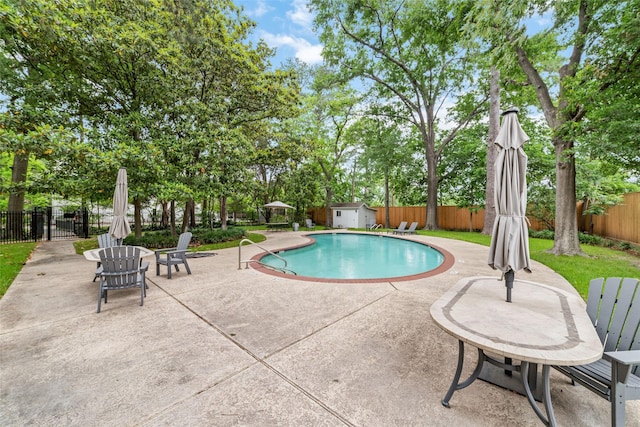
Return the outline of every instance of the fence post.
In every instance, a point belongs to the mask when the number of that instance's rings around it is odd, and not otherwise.
[[[83,224],[83,237],[88,239],[89,235],[89,216],[88,211],[86,207],[84,207],[82,212]]]
[[[46,218],[47,230],[47,240],[50,241],[52,240],[51,231],[52,233],[51,227],[52,229],[52,220],[53,216],[52,212],[52,208],[53,207],[49,206],[46,208],[46,212],[47,220]]]
[[[43,214],[45,213],[38,211],[37,207],[31,211],[31,235],[32,239],[36,242],[42,238],[44,231]]]

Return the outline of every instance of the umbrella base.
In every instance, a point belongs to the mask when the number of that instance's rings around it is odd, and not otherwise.
[[[521,395],[526,396],[525,390],[521,380],[519,366],[511,364],[509,360],[509,363],[505,363],[507,370],[489,363],[484,363],[478,378],[482,380],[505,389],[513,391]],[[542,375],[536,364],[531,363],[528,371],[529,382],[534,399],[539,402],[543,402]]]

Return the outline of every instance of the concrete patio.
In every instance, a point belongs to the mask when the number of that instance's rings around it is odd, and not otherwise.
[[[192,276],[181,270],[168,281],[165,270],[157,277],[152,263],[148,276],[149,287],[143,308],[139,306],[139,294],[137,290],[112,292],[100,315],[96,313],[98,284],[92,282],[95,265],[74,252],[72,241],[42,242],[0,303],[0,426],[89,426],[463,426],[542,426],[525,397],[479,380],[454,395],[449,410],[439,403],[449,387],[456,366],[457,341],[438,328],[429,316],[429,306],[463,276],[498,275],[486,265],[488,248],[458,241],[420,236],[411,237],[449,250],[456,258],[454,266],[441,275],[412,281],[344,284],[307,282],[266,275],[252,269],[238,269],[238,248],[215,251],[217,255],[191,259]],[[559,426],[604,426],[609,424],[609,403],[553,371],[551,393]],[[534,261],[532,274],[518,273],[519,277],[567,289],[573,289],[561,276]],[[270,233],[261,245],[274,250],[305,242],[305,232]],[[627,426],[640,426],[640,401],[627,403]],[[254,246],[243,247],[243,258],[248,258],[262,250]],[[469,350],[467,368],[471,369],[477,353]],[[521,298],[516,287],[512,298]]]

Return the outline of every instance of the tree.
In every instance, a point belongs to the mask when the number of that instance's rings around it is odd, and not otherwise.
[[[366,175],[363,181],[363,187],[370,194],[374,192],[371,186],[376,184],[375,177],[382,176],[383,196],[383,204],[385,208],[385,227],[389,229],[390,182],[393,171],[408,158],[412,155],[406,148],[400,131],[395,124],[389,121],[384,114],[380,114],[381,108],[373,106],[368,114],[356,121],[347,131],[347,137],[353,141],[353,145],[360,147],[362,151],[353,162],[357,160],[362,164],[367,166]],[[364,197],[360,197],[359,200],[369,203],[372,203]]]
[[[63,83],[60,75],[56,73],[57,66],[46,61],[51,54],[45,41],[37,36],[41,31],[38,26],[41,12],[35,9],[28,14],[23,14],[20,8],[26,6],[19,2],[0,6],[0,77],[0,112],[0,145],[2,153],[11,153],[12,173],[9,185],[3,185],[3,192],[8,191],[9,197],[7,209],[11,212],[21,212],[24,208],[28,172],[30,159],[45,158],[52,153],[59,139],[60,130],[57,125],[65,123],[64,116],[58,107],[57,100]],[[8,232],[14,234],[22,232],[22,225],[21,221],[9,225]]]
[[[626,81],[624,74],[629,68],[637,68],[638,44],[630,41],[622,42],[609,38],[612,33],[622,34],[626,40],[638,27],[625,26],[625,30],[610,30],[621,21],[637,20],[637,1],[625,2],[602,2],[595,0],[555,1],[517,1],[509,7],[503,7],[495,0],[485,0],[477,3],[474,18],[480,28],[484,28],[484,38],[490,42],[498,56],[505,62],[513,58],[525,74],[535,93],[546,121],[553,133],[552,141],[555,151],[556,167],[555,238],[552,253],[571,255],[580,253],[576,215],[576,160],[575,155],[576,129],[592,107],[579,88],[588,87],[590,92],[600,94],[621,81]],[[555,20],[553,28],[531,35],[527,32],[526,21],[534,15],[541,15],[552,14]],[[625,49],[616,49],[615,54],[608,58],[607,67],[593,70],[590,65],[593,61],[598,61],[611,45],[624,45]],[[606,72],[607,77],[604,81],[598,78],[599,74]],[[563,58],[559,55],[568,49],[570,54]]]
[[[477,83],[472,51],[463,48],[461,26],[472,2],[417,2],[391,1],[383,2],[352,0],[348,1],[312,0],[311,5],[317,14],[316,23],[321,30],[321,39],[325,44],[323,54],[328,62],[344,70],[348,77],[362,77],[374,82],[374,88],[381,99],[397,99],[404,105],[408,122],[418,129],[423,145],[427,171],[427,202],[426,229],[437,229],[438,182],[437,167],[442,153],[460,131],[481,112],[487,97],[484,89],[476,92]],[[447,131],[438,135],[438,128],[443,129],[445,119],[449,124]],[[448,109],[443,106],[448,102],[454,103],[454,107]]]
[[[311,154],[319,166],[325,194],[326,219],[326,226],[332,226],[331,208],[334,192],[339,184],[342,163],[351,155],[353,147],[345,136],[346,130],[352,123],[356,116],[359,99],[355,91],[342,81],[336,79],[336,75],[326,68],[320,67],[312,67],[313,80],[309,92],[306,97],[306,109],[308,114],[304,125],[306,133],[310,136],[314,145]]]

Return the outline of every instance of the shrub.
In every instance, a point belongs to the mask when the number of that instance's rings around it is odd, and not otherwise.
[[[194,229],[194,239],[200,244],[206,244],[217,243],[236,240],[245,236],[245,229],[232,227],[226,230],[218,229]]]
[[[552,240],[554,239],[554,231],[552,230],[543,230],[537,231],[529,229],[529,236],[533,238]]]
[[[245,236],[245,230],[241,228],[230,228],[226,230],[219,229],[195,228],[190,231],[193,233],[191,244],[193,246],[237,240]],[[172,236],[170,230],[163,230],[159,231],[146,231],[141,238],[137,240],[132,234],[123,240],[125,245],[134,245],[158,249],[163,248],[176,247],[178,240],[178,236]]]
[[[163,231],[146,232],[137,240],[133,234],[125,238],[123,243],[127,245],[133,245],[159,249],[162,248],[176,247],[178,240],[177,236],[172,236],[170,230],[161,230]]]
[[[606,245],[603,239],[599,236],[589,234],[579,233],[579,242],[582,244],[587,244],[595,246],[606,246]]]

